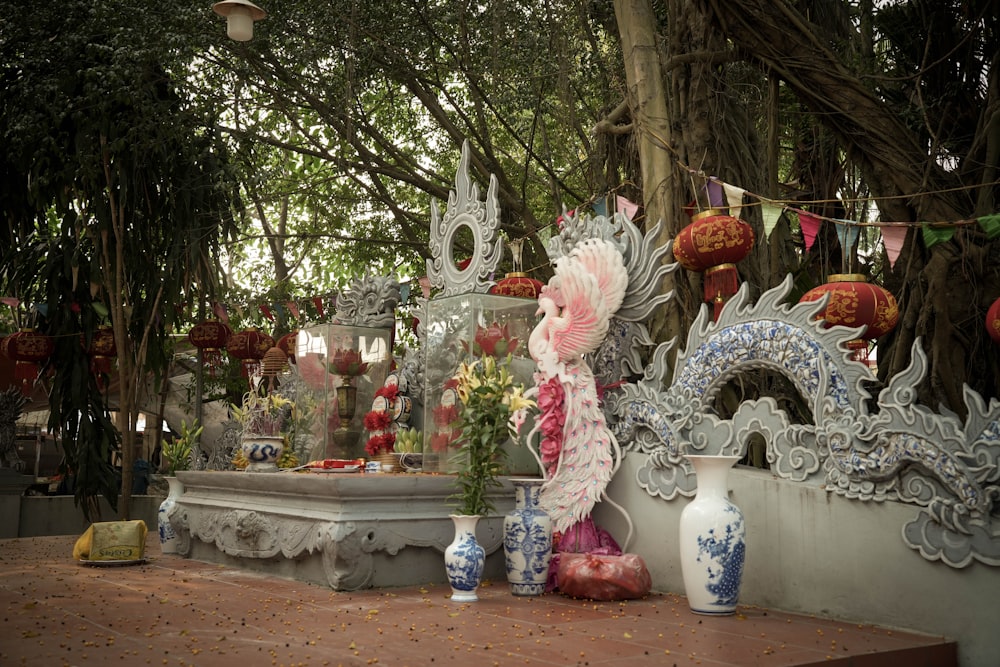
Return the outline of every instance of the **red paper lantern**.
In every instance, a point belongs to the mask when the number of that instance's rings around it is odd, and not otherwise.
[[[188,339],[191,344],[202,351],[204,362],[209,366],[210,374],[214,377],[216,368],[222,364],[221,351],[225,349],[232,334],[231,328],[224,323],[214,319],[208,319],[195,324],[188,333]]]
[[[117,349],[115,341],[113,329],[107,325],[99,328],[95,332],[90,346],[87,351],[91,359],[91,371],[96,374],[107,374],[111,372],[112,368],[112,359],[117,356]]]
[[[675,258],[685,269],[703,273],[704,301],[714,304],[714,315],[716,320],[725,302],[738,290],[738,275],[735,264],[742,260],[749,254],[754,242],[754,234],[750,225],[737,218],[727,215],[716,209],[709,209],[693,216],[691,224],[682,229],[674,241],[673,252]]]
[[[267,350],[274,346],[275,342],[273,338],[255,328],[250,328],[234,333],[230,338],[226,347],[228,353],[242,360],[242,376],[248,378],[256,373],[259,368],[260,362]]]
[[[288,362],[294,364],[296,359],[296,354],[298,330],[293,330],[277,339],[276,346],[286,354]]]
[[[15,379],[20,381],[22,392],[26,395],[30,394],[31,388],[38,376],[39,364],[45,361],[54,351],[54,341],[48,336],[30,329],[24,329],[5,338],[4,351],[7,357],[15,361]]]
[[[536,301],[544,284],[541,281],[530,277],[524,272],[510,272],[502,279],[490,288],[490,293],[498,295],[531,299]]]
[[[998,344],[1000,344],[1000,297],[992,303],[987,312],[986,319],[986,328],[991,338]]]
[[[826,326],[841,325],[851,327],[858,327],[864,325],[866,329],[860,338],[848,343],[848,347],[855,350],[854,359],[868,363],[868,341],[878,338],[890,331],[897,325],[899,315],[897,302],[892,294],[878,285],[868,283],[864,275],[858,274],[835,274],[829,276],[828,282],[810,290],[801,297],[800,303],[820,300],[825,294],[831,294],[826,307],[818,316],[826,321]]]

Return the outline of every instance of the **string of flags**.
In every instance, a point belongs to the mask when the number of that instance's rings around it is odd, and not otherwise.
[[[910,228],[920,227],[925,247],[930,248],[939,243],[950,240],[958,227],[977,223],[991,240],[1000,236],[1000,212],[976,218],[942,222],[887,222],[883,221],[865,222],[826,217],[794,207],[790,203],[771,199],[753,193],[743,188],[724,182],[713,176],[707,177],[693,169],[687,168],[691,173],[707,179],[703,189],[711,206],[730,208],[730,214],[739,217],[743,209],[749,206],[760,206],[765,234],[768,239],[784,213],[796,215],[803,234],[806,251],[811,250],[822,224],[826,222],[835,224],[838,240],[843,248],[851,248],[857,240],[861,227],[879,227],[891,268],[896,263]],[[756,199],[757,203],[748,204],[743,202],[745,197]]]

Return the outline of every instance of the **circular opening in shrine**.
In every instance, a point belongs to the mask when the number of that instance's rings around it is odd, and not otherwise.
[[[448,269],[460,275],[469,268],[476,246],[476,238],[470,223],[456,221],[456,223],[450,230],[444,241],[444,259]]]

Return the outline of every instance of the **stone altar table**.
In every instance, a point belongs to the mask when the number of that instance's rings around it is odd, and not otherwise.
[[[167,516],[179,535],[178,553],[186,557],[347,590],[447,582],[442,554],[455,535],[448,498],[455,490],[455,476],[406,473],[391,474],[283,472],[267,474],[226,471],[186,471],[176,473],[185,490]],[[477,537],[487,554],[485,578],[504,579],[505,571],[502,542],[502,517],[514,507],[514,487],[504,478],[502,487],[491,493],[496,513],[479,521]]]

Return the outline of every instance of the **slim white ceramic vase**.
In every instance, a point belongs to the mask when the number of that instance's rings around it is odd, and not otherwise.
[[[697,495],[681,512],[679,541],[683,579],[689,606],[696,613],[718,615],[735,613],[741,583],[746,549],[746,533],[743,512],[729,500],[728,483],[729,472],[740,456],[689,455],[685,457],[694,465],[697,481]]]
[[[178,536],[169,521],[169,514],[175,506],[176,501],[183,493],[183,485],[175,476],[167,476],[168,494],[165,500],[159,505],[157,520],[159,540],[162,554],[172,554],[177,553]]]
[[[485,550],[477,541],[475,532],[480,515],[450,515],[455,527],[455,538],[445,549],[444,559],[448,579],[452,589],[451,601],[468,602],[478,600],[477,590],[481,582],[485,565]]]
[[[544,480],[537,478],[510,478],[515,490],[515,508],[505,516],[503,524],[503,540],[507,577],[512,595],[521,596],[535,596],[544,594],[552,552],[552,521],[548,513],[539,507],[539,497]]]

